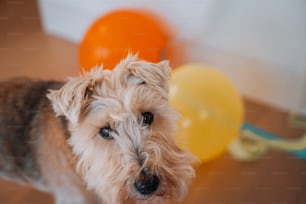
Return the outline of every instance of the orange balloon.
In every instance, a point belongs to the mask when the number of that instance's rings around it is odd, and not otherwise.
[[[81,43],[79,49],[79,62],[82,69],[89,70],[94,66],[103,64],[105,69],[111,69],[130,52],[131,53],[138,53],[139,57],[147,61],[156,62],[160,61],[165,51],[165,48],[169,40],[169,37],[161,25],[156,19],[142,12],[129,10],[117,10],[99,18],[89,29]]]

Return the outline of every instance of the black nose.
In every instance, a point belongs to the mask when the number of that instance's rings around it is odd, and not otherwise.
[[[160,181],[160,179],[155,175],[149,173],[145,171],[142,171],[139,177],[135,183],[135,187],[139,193],[140,193],[143,195],[147,195],[152,193],[156,191],[159,185]]]

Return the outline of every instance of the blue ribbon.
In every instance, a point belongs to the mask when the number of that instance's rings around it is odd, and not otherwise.
[[[253,126],[247,123],[244,123],[242,126],[242,130],[247,130],[257,135],[266,139],[273,140],[282,140],[282,138],[278,136],[267,132],[263,130]],[[301,159],[306,160],[306,148],[303,148],[305,149],[294,151],[289,151],[289,153]]]

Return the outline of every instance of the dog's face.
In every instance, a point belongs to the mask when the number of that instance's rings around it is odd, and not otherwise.
[[[71,135],[69,142],[78,159],[77,168],[90,189],[94,190],[106,203],[162,203],[168,200],[181,200],[186,194],[190,180],[195,175],[191,164],[194,160],[192,155],[176,145],[173,136],[177,119],[177,115],[170,106],[168,100],[168,81],[171,71],[167,62],[162,62],[155,64],[136,60],[137,56],[129,56],[118,64],[113,71],[98,69],[93,70],[82,77],[69,80],[60,90],[50,92],[48,96],[52,102],[55,112],[59,115],[64,115],[70,122]]]

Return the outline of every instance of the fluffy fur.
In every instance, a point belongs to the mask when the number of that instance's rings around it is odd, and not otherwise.
[[[127,203],[163,203],[169,200],[181,201],[186,195],[190,181],[195,174],[191,164],[195,161],[193,155],[177,146],[173,136],[178,116],[168,103],[168,82],[171,72],[167,60],[156,64],[137,60],[137,56],[130,55],[122,61],[112,71],[96,68],[80,77],[71,79],[59,89],[50,91],[47,96],[51,102],[53,109],[57,116],[66,118],[68,129],[62,128],[61,134],[68,138],[63,146],[58,149],[39,149],[36,157],[43,158],[55,151],[61,152],[62,155],[74,155],[69,157],[65,156],[57,158],[62,160],[62,164],[55,164],[61,167],[51,175],[49,175],[50,169],[46,170],[46,166],[52,168],[48,161],[38,164],[42,173],[41,177],[52,177],[42,182],[39,178],[36,186],[42,186],[54,179],[60,181],[66,178],[66,182],[53,184],[52,189],[65,184],[66,188],[62,187],[57,189],[71,189],[70,195],[78,194],[80,203],[91,202],[89,196],[96,196],[104,203],[110,204]],[[143,195],[136,190],[135,183],[143,170],[158,176],[160,180],[160,184],[154,193],[147,195]],[[112,130],[111,132],[112,140],[107,140],[101,137],[98,130],[108,125]],[[149,126],[143,124],[141,115],[145,112],[151,112],[154,116],[154,122]],[[63,195],[59,192],[56,193],[58,203],[76,203]],[[76,187],[75,192],[72,186],[82,186],[81,181],[88,190]],[[43,136],[38,140],[46,140]],[[51,127],[52,124],[43,124]],[[52,129],[56,135],[56,130]]]

